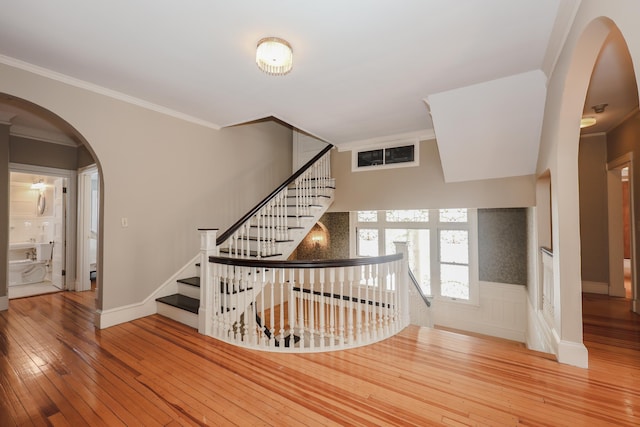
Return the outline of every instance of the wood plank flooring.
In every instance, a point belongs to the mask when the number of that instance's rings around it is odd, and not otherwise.
[[[102,330],[93,328],[93,292],[68,292],[10,301],[10,310],[0,313],[0,425],[108,426],[253,425],[296,426],[356,425],[361,426],[397,425],[512,426],[623,426],[640,425],[640,351],[637,316],[626,314],[624,321],[602,314],[607,302],[585,296],[585,338],[590,351],[590,368],[586,370],[563,365],[513,343],[412,326],[393,338],[359,349],[327,353],[288,355],[243,350],[197,334],[195,330],[156,315]],[[610,322],[618,327],[606,329]]]

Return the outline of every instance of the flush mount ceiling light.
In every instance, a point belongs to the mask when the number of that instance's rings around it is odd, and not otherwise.
[[[285,75],[291,71],[293,62],[292,51],[291,47],[287,41],[276,37],[268,37],[260,40],[257,45],[256,56],[256,63],[261,70],[270,75]]]
[[[592,126],[596,124],[596,119],[592,117],[586,117],[581,119],[580,126],[581,129],[584,128]]]

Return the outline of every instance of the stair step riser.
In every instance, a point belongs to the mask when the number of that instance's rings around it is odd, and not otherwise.
[[[157,306],[157,312],[158,314],[176,321],[196,329],[198,328],[198,315],[182,309],[165,304],[160,302],[156,302]]]
[[[195,286],[190,285],[178,282],[178,293],[185,295],[192,298],[199,299],[200,297],[200,288]]]

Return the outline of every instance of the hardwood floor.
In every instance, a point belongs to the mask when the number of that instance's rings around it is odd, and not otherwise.
[[[115,426],[120,425],[270,425],[279,426],[308,425],[440,425],[619,426],[640,424],[640,354],[637,317],[611,320],[616,327],[606,332],[609,321],[598,300],[585,296],[585,338],[590,351],[590,368],[586,370],[563,365],[513,343],[412,326],[393,338],[359,349],[327,353],[288,355],[242,350],[197,334],[195,330],[156,315],[99,331],[93,328],[93,292],[67,292],[11,301],[9,310],[0,314],[0,426],[27,425]]]

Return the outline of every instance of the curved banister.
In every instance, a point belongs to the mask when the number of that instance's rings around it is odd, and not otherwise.
[[[414,285],[421,296],[427,307],[431,307],[431,302],[429,301],[427,297],[422,290],[416,278],[410,268],[409,269],[409,277],[411,281]]]
[[[209,261],[214,263],[228,265],[243,267],[270,268],[286,268],[290,269],[309,268],[320,268],[343,267],[369,265],[390,262],[402,259],[402,254],[393,254],[393,255],[347,259],[325,260],[279,260],[249,259],[210,256]]]
[[[279,193],[286,188],[306,171],[317,161],[323,157],[333,146],[332,144],[328,144],[325,148],[299,169],[277,188],[229,228],[219,236],[216,241],[217,245],[221,245],[223,243],[246,222],[255,215],[262,208]]]

